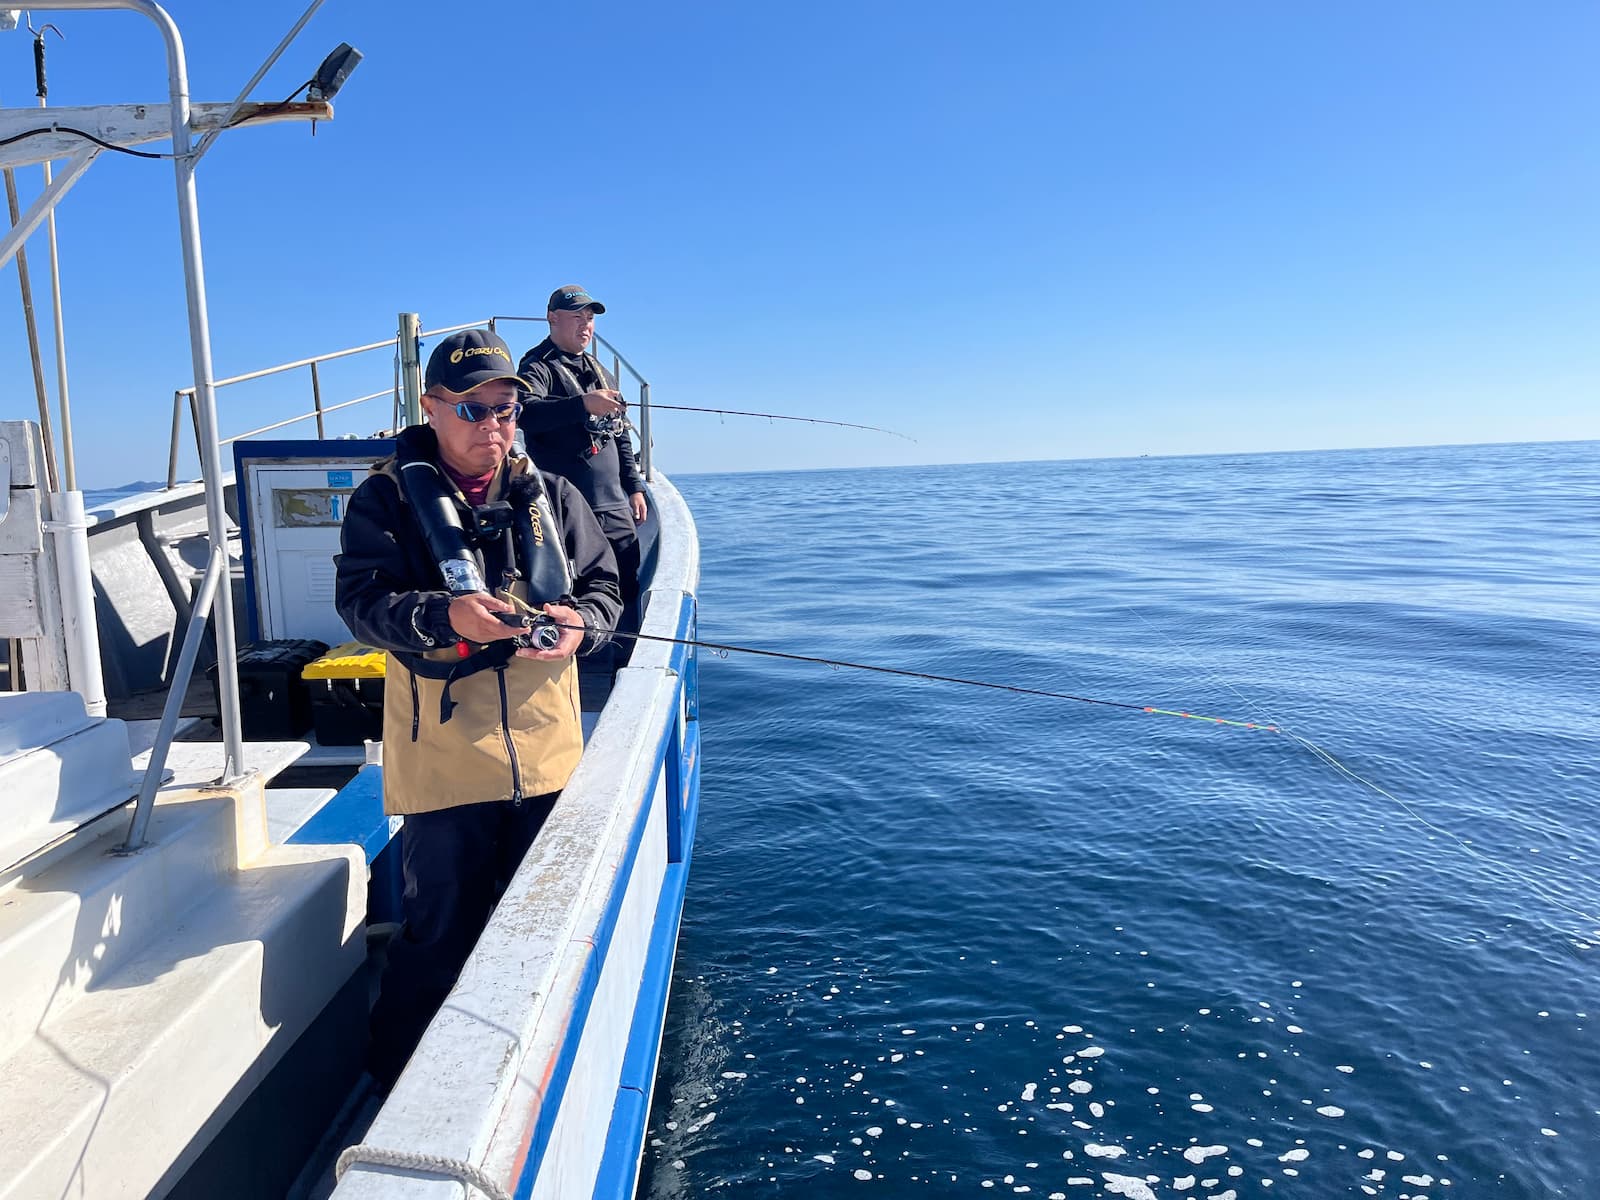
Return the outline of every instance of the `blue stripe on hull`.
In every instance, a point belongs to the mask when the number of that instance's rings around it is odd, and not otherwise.
[[[653,1081],[663,1028],[699,804],[700,726],[691,711],[687,720],[674,716],[650,756],[652,782],[665,766],[662,802],[666,804],[668,858],[653,923],[602,1159],[593,1194],[597,1197],[631,1198],[636,1183]],[[640,807],[581,977],[566,1035],[557,1055],[531,1138],[527,1157],[513,1193],[516,1200],[530,1200],[564,1097],[653,807],[648,802]],[[678,646],[671,662],[679,676],[679,694],[686,702],[694,693],[698,665],[690,647]],[[677,637],[692,637],[696,625],[694,597],[685,597],[677,625]]]
[[[640,805],[621,861],[594,938],[594,945],[587,955],[563,1043],[550,1072],[550,1082],[539,1109],[525,1163],[514,1194],[517,1200],[530,1200],[549,1141],[571,1077],[600,978],[627,892],[651,814],[651,804]],[[655,764],[649,778],[654,779],[675,743],[676,719],[663,732],[649,761]],[[682,908],[682,892],[677,906]]]
[[[617,1095],[594,1193],[595,1200],[627,1200],[634,1195],[669,996],[699,802],[699,774],[696,769],[687,780],[688,800],[683,809],[684,858],[667,866],[635,1009]],[[697,762],[699,725],[691,724],[685,747],[685,762]]]

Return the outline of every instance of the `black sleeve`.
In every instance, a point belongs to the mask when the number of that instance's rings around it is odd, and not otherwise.
[[[428,575],[429,562],[419,529],[400,499],[396,485],[387,476],[372,476],[362,483],[350,499],[341,531],[341,552],[335,559],[336,573],[335,608],[357,639],[382,649],[418,652],[458,641],[448,619],[449,593]]]
[[[583,423],[587,415],[581,396],[550,396],[551,373],[547,365],[535,358],[532,351],[524,355],[518,366],[518,374],[530,389],[518,424],[528,434],[543,433],[566,426]]]
[[[622,610],[618,570],[614,554],[591,509],[577,488],[564,478],[551,472],[542,472],[547,492],[551,497],[563,530],[565,546],[574,575],[572,605],[583,617],[587,632],[579,653],[587,654],[605,645],[615,627]]]

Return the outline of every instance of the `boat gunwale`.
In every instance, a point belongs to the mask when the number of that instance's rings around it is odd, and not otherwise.
[[[694,665],[691,647],[666,641],[642,641],[590,736],[584,758],[478,941],[455,986],[426,1032],[396,1086],[366,1134],[363,1144],[481,1166],[518,1195],[526,1195],[547,1161],[550,1138],[628,887],[634,880],[647,827],[663,805],[675,805],[687,836],[692,830],[699,752],[688,695]],[[676,489],[658,473],[651,484],[661,546],[640,632],[668,639],[692,638],[700,554],[692,517]],[[339,1183],[334,1199],[438,1195],[440,1180],[358,1160]],[[650,899],[651,925],[644,930],[646,957],[636,989],[662,969],[650,956],[659,923],[668,919],[676,932],[680,909],[662,910],[658,898],[681,896],[683,879],[664,873],[676,864],[663,861],[661,886]],[[599,1150],[586,1191],[598,1180],[602,1160],[615,1153],[609,1110],[599,1131]],[[632,1039],[641,1031],[635,1011],[628,1013],[619,1067],[633,1060]],[[622,1140],[641,1147],[647,1106]],[[676,766],[692,774],[683,787],[664,785]],[[623,1080],[609,1088],[614,1102]]]

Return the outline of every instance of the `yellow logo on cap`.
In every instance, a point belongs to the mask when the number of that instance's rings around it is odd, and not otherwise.
[[[488,354],[502,357],[510,366],[510,360],[508,352],[499,346],[483,346],[477,347],[459,348],[452,352],[450,359],[451,364],[459,364],[464,358]]]

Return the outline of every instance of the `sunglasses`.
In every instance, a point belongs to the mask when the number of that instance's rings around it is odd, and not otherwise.
[[[499,422],[514,421],[518,418],[522,409],[521,401],[512,401],[493,406],[471,401],[461,401],[454,406],[455,413],[461,420],[475,424],[483,422],[491,415]]]

